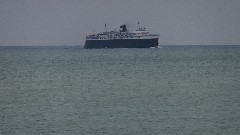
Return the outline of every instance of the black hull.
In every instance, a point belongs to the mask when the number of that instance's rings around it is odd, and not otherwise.
[[[86,40],[85,43],[84,48],[88,49],[97,48],[144,48],[157,47],[158,45],[158,38],[154,38],[156,39],[122,39],[106,40]]]

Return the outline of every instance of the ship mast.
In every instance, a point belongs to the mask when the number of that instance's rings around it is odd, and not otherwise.
[[[107,33],[107,24],[105,22],[105,30]]]
[[[140,30],[140,24],[138,20],[138,30]]]

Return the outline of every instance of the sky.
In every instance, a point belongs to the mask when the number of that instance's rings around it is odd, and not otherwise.
[[[152,33],[160,34],[160,38],[159,41],[160,45],[240,45],[240,0],[0,0],[0,46],[67,46],[84,45],[86,35],[105,31],[104,24],[107,23],[107,29],[110,30],[119,29],[120,24],[126,24],[132,29],[136,27],[139,20],[141,26],[145,27]]]

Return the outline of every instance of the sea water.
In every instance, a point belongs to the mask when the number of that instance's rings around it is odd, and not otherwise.
[[[235,135],[240,134],[240,46],[165,46],[161,48],[151,49],[83,49],[76,47],[0,47],[0,134],[3,135],[40,135],[44,134],[69,135],[75,134],[84,135],[174,135],[178,134],[181,135]]]

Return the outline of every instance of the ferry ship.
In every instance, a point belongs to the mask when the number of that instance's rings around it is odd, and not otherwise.
[[[119,31],[113,30],[115,31],[108,31],[97,34],[94,34],[86,36],[86,40],[85,43],[84,48],[88,49],[99,48],[147,48],[158,47],[159,34],[150,34],[149,31],[146,30],[146,28],[140,27],[137,30],[131,31],[128,30],[126,25],[121,25]],[[105,26],[106,28],[106,23]]]

